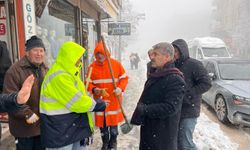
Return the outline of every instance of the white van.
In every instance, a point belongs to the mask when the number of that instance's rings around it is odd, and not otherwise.
[[[197,59],[201,59],[218,58],[231,58],[230,54],[225,44],[221,39],[212,37],[204,37],[200,38],[195,38],[192,40],[188,41],[188,44],[190,57]]]

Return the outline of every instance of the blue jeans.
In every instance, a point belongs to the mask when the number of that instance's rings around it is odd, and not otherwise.
[[[47,150],[87,150],[87,147],[86,146],[82,146],[80,145],[80,141],[79,141],[77,142],[76,142],[72,144],[62,147],[58,148],[47,148]]]
[[[178,136],[178,149],[181,150],[197,150],[197,148],[194,142],[193,141],[193,134],[195,127],[195,126],[197,123],[197,118],[184,118],[186,119],[181,119],[180,122]]]

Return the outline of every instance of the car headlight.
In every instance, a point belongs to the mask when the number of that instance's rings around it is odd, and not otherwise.
[[[238,95],[233,95],[233,99],[235,104],[239,105],[240,104],[244,104],[244,101],[246,103],[250,103],[250,98],[243,97]]]

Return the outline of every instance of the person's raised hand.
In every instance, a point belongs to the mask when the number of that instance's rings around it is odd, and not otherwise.
[[[31,90],[34,83],[35,77],[33,75],[29,75],[31,76],[28,76],[26,80],[24,82],[20,91],[18,92],[17,97],[17,103],[20,104],[25,104],[28,100],[30,96]]]

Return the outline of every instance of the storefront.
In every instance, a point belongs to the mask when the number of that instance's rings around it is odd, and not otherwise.
[[[14,62],[18,60],[19,56],[17,49],[17,34],[16,30],[17,28],[16,24],[15,9],[13,0],[5,1],[7,0],[0,0],[0,40],[5,42],[9,51],[12,62]]]
[[[46,59],[49,66],[52,64],[56,57],[61,44],[66,41],[74,41],[84,46],[87,50],[84,61],[86,67],[91,59],[93,50],[98,39],[100,39],[101,29],[101,19],[105,19],[111,17],[116,18],[118,10],[117,10],[120,0],[109,0],[105,1],[93,0],[0,0],[1,13],[0,16],[0,40],[6,41],[10,52],[12,61],[15,62],[25,55],[25,41],[33,35],[39,36],[44,42],[46,49]]]

